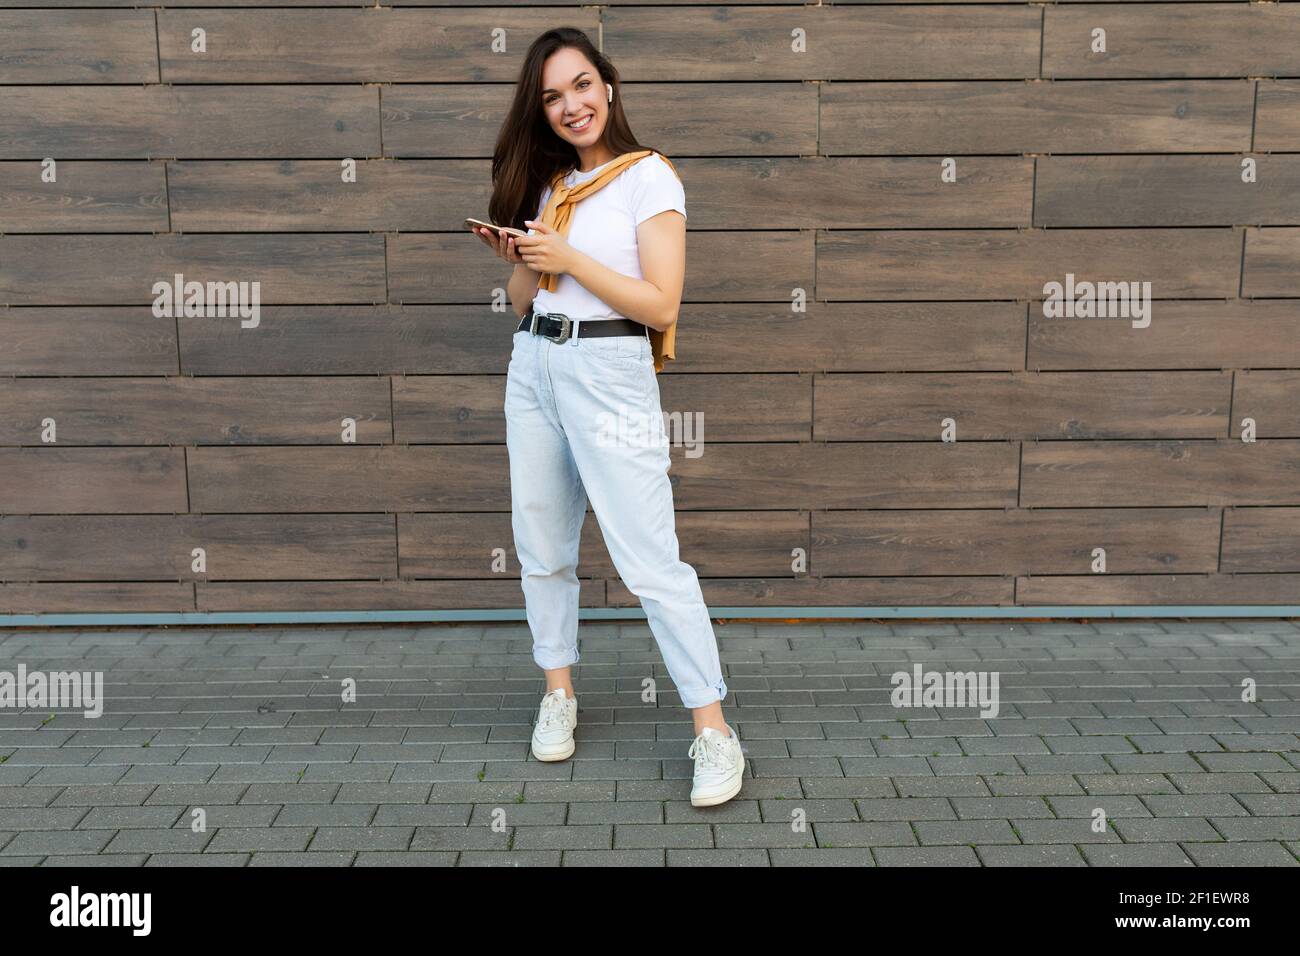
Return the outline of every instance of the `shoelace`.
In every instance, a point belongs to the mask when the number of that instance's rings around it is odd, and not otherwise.
[[[726,749],[726,741],[731,739],[719,735],[715,736],[702,734],[696,738],[688,752],[688,756],[696,758],[697,766],[706,769],[722,770],[727,768]]]
[[[547,729],[554,724],[562,724],[565,717],[566,702],[556,695],[548,694],[543,699],[538,721],[539,729]]]

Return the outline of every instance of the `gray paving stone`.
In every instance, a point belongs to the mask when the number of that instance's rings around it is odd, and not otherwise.
[[[53,855],[45,857],[40,866],[47,867],[137,867],[145,865],[149,854],[139,853],[132,854],[122,853],[101,853],[93,855],[88,854],[72,855]]]
[[[468,856],[472,854],[459,854],[455,852],[415,851],[396,852],[390,851],[360,851],[355,856],[353,866],[454,866],[458,856]]]
[[[1076,846],[1065,844],[1039,844],[1022,846],[1004,846],[1000,845],[976,846],[975,851],[984,866],[1075,867],[1084,867],[1089,865]]]
[[[626,823],[614,823],[613,828],[613,849],[696,848],[710,848],[715,846],[713,831],[709,823],[648,824]],[[730,826],[743,826],[743,824],[734,824]]]
[[[206,832],[194,832],[187,828],[165,829],[120,829],[101,851],[108,853],[146,853],[165,852],[198,854],[212,842],[215,831],[210,829]],[[92,831],[99,833],[107,831]]]
[[[96,854],[104,850],[117,832],[113,830],[34,830],[15,833],[13,838],[0,849],[0,855],[27,856],[35,855],[44,856],[60,854]]]
[[[307,848],[313,852],[325,850],[333,851],[354,850],[401,850],[409,848],[416,826],[346,826],[336,827],[322,826],[316,830]]]
[[[207,866],[242,867],[247,865],[253,854],[243,853],[152,853],[147,860],[145,866]]]
[[[1134,819],[1117,819],[1112,821],[1114,827],[1126,843],[1157,842],[1221,842],[1223,838],[1205,818],[1191,817],[1171,817],[1140,820]]]
[[[951,798],[951,804],[958,817],[964,820],[984,819],[1036,818],[1054,818],[1049,804],[1041,797],[1031,796],[1002,796],[986,798]]]
[[[1300,839],[1300,817],[1209,817],[1209,821],[1228,841],[1291,840]]]
[[[1139,844],[1094,844],[1078,847],[1090,866],[1133,867],[1195,866],[1193,862],[1179,845],[1151,843]]]
[[[216,830],[207,846],[208,851],[221,853],[238,852],[253,852],[267,850],[305,850],[314,833],[312,828],[268,827],[250,828],[227,827]]]
[[[603,802],[587,801],[568,805],[542,804],[538,806],[558,806],[562,811],[567,809],[567,816],[561,822],[579,825],[618,824],[656,824],[689,822],[681,819],[665,820],[665,807],[680,805],[651,801],[617,801]],[[724,807],[729,810],[733,805],[748,809],[754,820],[759,819],[755,801],[738,801],[733,799]]]
[[[614,825],[599,824],[595,825],[534,826],[522,826],[514,828],[511,850],[613,849]],[[620,847],[625,848],[638,848],[653,844],[642,843],[639,847]]]
[[[891,867],[918,866],[924,867],[941,866],[981,866],[974,849],[968,846],[932,846],[911,848],[889,847],[878,847],[873,851],[878,867]]]
[[[1015,843],[1022,842],[1013,831],[1008,821],[1004,819],[991,820],[929,821],[919,821],[912,824],[921,845]]]
[[[126,807],[92,807],[76,825],[77,829],[150,829],[174,826],[186,809],[181,806],[156,805],[145,807],[130,806]]]
[[[904,821],[883,821],[879,822],[843,823],[832,822],[814,823],[811,828],[817,838],[817,845],[823,847],[915,846],[918,842],[912,825]]]
[[[1268,866],[1291,867],[1300,866],[1300,861],[1279,842],[1223,842],[1219,843],[1183,843],[1184,852],[1199,866]]]

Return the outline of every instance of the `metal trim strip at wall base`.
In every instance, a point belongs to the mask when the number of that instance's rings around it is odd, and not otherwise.
[[[711,619],[854,620],[959,618],[1017,619],[1022,618],[1050,619],[1251,617],[1280,619],[1300,617],[1300,605],[1137,605],[1129,606],[1049,605],[1045,606],[900,606],[894,607],[840,606],[813,607],[715,606],[709,609]],[[0,616],[0,628],[69,626],[78,627],[245,624],[382,623],[505,622],[526,620],[524,609],[485,608],[432,611],[369,610],[345,611],[8,614]],[[644,610],[637,608],[580,608],[579,620],[645,620]]]

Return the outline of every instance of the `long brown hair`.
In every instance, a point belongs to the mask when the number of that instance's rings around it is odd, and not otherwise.
[[[570,27],[561,27],[545,31],[533,41],[522,64],[513,100],[497,138],[492,161],[493,191],[488,210],[492,222],[527,230],[523,220],[535,217],[543,190],[558,173],[577,169],[579,158],[576,148],[556,135],[545,116],[542,104],[542,70],[547,58],[561,48],[575,48],[594,64],[602,82],[614,87],[614,99],[610,105],[601,141],[616,155],[650,148],[639,143],[633,134],[623,109],[618,72],[609,60],[597,50],[583,31]]]

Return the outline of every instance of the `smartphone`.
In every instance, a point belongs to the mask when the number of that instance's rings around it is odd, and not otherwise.
[[[472,230],[477,227],[481,227],[496,231],[499,239],[503,234],[515,237],[527,237],[529,233],[512,227],[504,226],[499,226],[471,218],[465,218],[465,224],[466,228]]]

